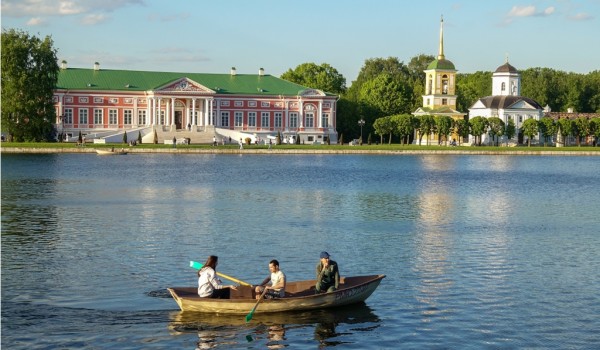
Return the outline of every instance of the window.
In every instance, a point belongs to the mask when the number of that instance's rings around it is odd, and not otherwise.
[[[298,126],[298,113],[294,112],[293,112],[289,114],[289,127],[292,128],[297,128]]]
[[[210,125],[215,125],[216,115],[216,111],[213,110],[213,111],[210,116],[209,126]]]
[[[234,115],[234,126],[237,127],[243,127],[243,112],[236,111]]]
[[[277,128],[281,128],[282,126],[282,112],[275,112],[274,115],[274,127]]]
[[[235,107],[243,107],[243,101],[235,101],[234,104]]]
[[[249,112],[248,115],[248,126],[251,127],[256,127],[256,112]]]
[[[313,128],[314,126],[314,113],[312,112],[307,112],[305,116],[305,127],[308,128]]]
[[[73,124],[73,109],[71,108],[66,108],[64,111],[64,116],[63,123],[66,124]]]
[[[166,114],[164,110],[160,110],[159,113],[159,125],[166,125]]]
[[[261,107],[268,107],[270,106],[270,102],[268,101],[262,101],[261,103]]]
[[[118,110],[114,109],[109,109],[109,124],[112,125],[116,125],[118,120]]]
[[[264,128],[269,128],[270,124],[269,122],[270,117],[270,113],[268,112],[262,112],[261,115],[261,127]]]
[[[523,116],[519,115],[518,118],[518,122],[521,123],[523,122]]]
[[[228,112],[221,112],[221,126],[225,127],[229,127],[229,119],[230,113]]]
[[[101,109],[94,109],[94,124],[97,125],[102,125],[103,123],[103,110]]]
[[[78,110],[79,120],[79,124],[88,124],[88,109],[80,109]]]
[[[426,94],[431,95],[433,82],[432,75],[429,75],[428,80],[427,89],[428,87],[427,92],[428,93]]]
[[[125,110],[124,111],[124,117],[123,124],[126,125],[131,125],[133,120],[133,111],[129,109]]]
[[[321,127],[325,128],[329,127],[329,114],[327,113],[323,113],[321,119]]]
[[[505,91],[506,89],[506,84],[507,83],[503,82],[501,84],[501,91]]]
[[[442,101],[442,105],[447,105],[447,99],[443,98]]]
[[[448,94],[449,83],[448,82],[448,77],[447,75],[443,75],[442,78],[442,94]]]
[[[145,125],[146,123],[146,110],[138,110],[138,125]]]

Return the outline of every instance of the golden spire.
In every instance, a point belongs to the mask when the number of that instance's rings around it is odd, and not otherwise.
[[[439,50],[438,56],[437,59],[439,60],[443,60],[445,59],[443,45],[443,15],[441,16],[440,31]]]

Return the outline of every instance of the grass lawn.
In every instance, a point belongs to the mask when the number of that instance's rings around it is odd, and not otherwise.
[[[498,153],[507,152],[512,153],[521,151],[527,152],[597,152],[600,154],[600,147],[582,146],[554,147],[528,146],[510,147],[484,146],[458,146],[454,147],[433,145],[427,146],[390,144],[370,145],[364,144],[361,146],[337,145],[328,145],[324,144],[316,145],[293,145],[284,144],[280,145],[273,145],[273,149],[282,150],[314,150],[351,152],[354,151],[364,152],[373,151],[376,153],[382,151],[435,151],[436,153],[446,151],[475,152],[479,153],[488,151],[494,153]],[[1,149],[12,148],[41,148],[46,149],[71,148],[75,149],[80,148],[74,143],[28,143],[2,142]],[[118,148],[128,148],[140,150],[146,149],[150,150],[155,149],[171,149],[173,145],[157,144],[141,144],[131,147],[121,143],[99,144],[88,143],[85,147],[96,149],[105,149],[113,147]],[[212,149],[216,148],[209,144],[193,144],[189,145],[177,145],[177,149],[183,150],[188,149]],[[252,150],[267,149],[268,145],[244,145],[244,149]],[[237,142],[232,144],[220,145],[215,149],[239,149]]]

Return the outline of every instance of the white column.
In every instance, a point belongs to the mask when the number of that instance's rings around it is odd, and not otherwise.
[[[195,104],[196,100],[194,97],[192,100],[192,125],[196,125],[197,121],[196,116],[196,106]]]
[[[174,126],[175,124],[175,98],[172,97],[170,103],[171,103],[170,118],[171,126]]]
[[[151,101],[152,101],[152,112],[150,116],[152,122],[152,126],[154,126],[157,124],[156,115],[157,114],[156,103],[157,103],[156,98],[153,97]]]
[[[151,99],[149,98],[147,98],[146,105],[146,116],[145,125],[147,126],[151,125],[151,115],[152,117],[151,108]]]
[[[318,107],[318,117],[317,115],[318,120],[317,124],[316,124],[318,128],[322,128],[326,127],[322,125],[322,107],[323,101],[321,100],[319,100]]]

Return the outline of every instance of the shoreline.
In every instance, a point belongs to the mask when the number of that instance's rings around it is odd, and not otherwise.
[[[198,148],[134,148],[128,147],[124,149],[129,153],[134,154],[275,154],[279,155],[286,154],[304,155],[315,154],[357,154],[390,155],[535,155],[558,156],[600,156],[600,151],[575,151],[505,150],[501,151],[491,150],[467,150],[451,149],[429,150],[376,150],[354,149],[335,150],[329,149],[264,149]],[[58,148],[14,147],[1,147],[0,154],[96,154],[96,149],[92,147],[86,148]]]

